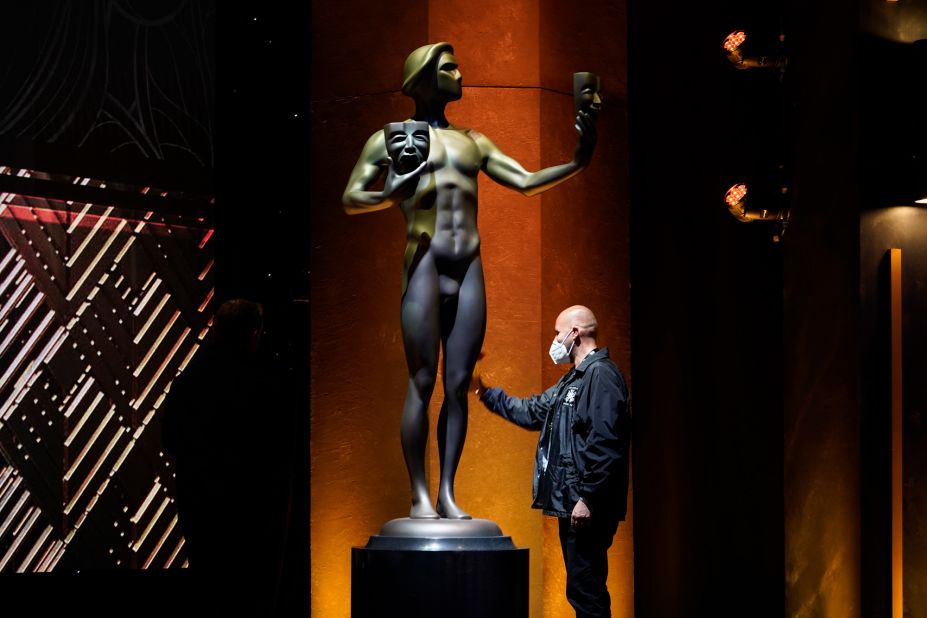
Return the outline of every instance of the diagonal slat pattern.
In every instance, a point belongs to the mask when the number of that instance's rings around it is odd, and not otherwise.
[[[8,193],[0,195],[0,572],[67,570],[115,567],[162,568],[185,566],[184,543],[173,500],[173,470],[161,450],[158,411],[173,378],[188,364],[208,332],[213,308],[211,227],[200,219],[124,211],[114,206],[66,202]],[[74,183],[105,187],[99,180],[74,179]],[[0,172],[28,176],[28,172],[0,168]]]

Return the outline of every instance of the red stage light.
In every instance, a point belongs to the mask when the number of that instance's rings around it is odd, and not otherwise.
[[[735,51],[746,39],[746,34],[742,31],[735,31],[727,36],[723,43],[724,50],[731,52]]]
[[[730,206],[735,206],[742,201],[747,193],[747,186],[744,184],[736,184],[727,190],[724,200]]]

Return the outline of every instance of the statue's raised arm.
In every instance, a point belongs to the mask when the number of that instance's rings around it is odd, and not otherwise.
[[[589,164],[597,141],[596,122],[602,101],[600,90],[600,79],[593,73],[574,73],[574,96],[575,126],[578,136],[573,160],[565,164],[549,167],[532,173],[527,171],[515,160],[504,153],[486,137],[475,132],[472,133],[483,154],[483,170],[493,180],[528,196],[532,196],[547,190],[576,175]]]

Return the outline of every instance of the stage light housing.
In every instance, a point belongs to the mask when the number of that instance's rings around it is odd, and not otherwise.
[[[742,31],[735,31],[728,35],[724,40],[723,47],[727,52],[732,52],[739,48],[746,39],[746,34]]]
[[[738,69],[742,70],[756,68],[772,68],[784,71],[787,62],[787,58],[783,56],[775,57],[766,56],[752,57],[744,56],[743,51],[743,45],[747,38],[746,32],[738,30],[731,33],[726,37],[722,43],[722,48],[728,60]],[[784,41],[784,36],[780,35],[780,43]]]
[[[735,184],[728,189],[725,194],[724,200],[729,210],[734,217],[743,222],[747,222],[751,220],[747,215],[745,205],[745,199],[748,192],[747,184]]]
[[[734,218],[743,223],[748,223],[752,221],[768,221],[774,224],[773,234],[772,238],[773,242],[779,242],[782,238],[789,223],[789,207],[784,207],[779,210],[770,210],[763,208],[756,210],[747,210],[747,184],[738,182],[724,193],[724,202]],[[781,196],[785,197],[788,192],[787,187],[781,187]]]
[[[735,184],[727,190],[724,200],[731,207],[736,206],[742,202],[748,191],[746,184]]]

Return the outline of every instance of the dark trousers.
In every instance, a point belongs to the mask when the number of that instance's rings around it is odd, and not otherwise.
[[[576,612],[577,618],[598,618],[611,616],[610,607],[610,598],[606,585],[608,569],[607,551],[612,543],[618,524],[615,518],[598,519],[593,515],[591,524],[588,528],[578,530],[570,528],[570,517],[559,517],[559,534],[567,578],[566,597]]]

